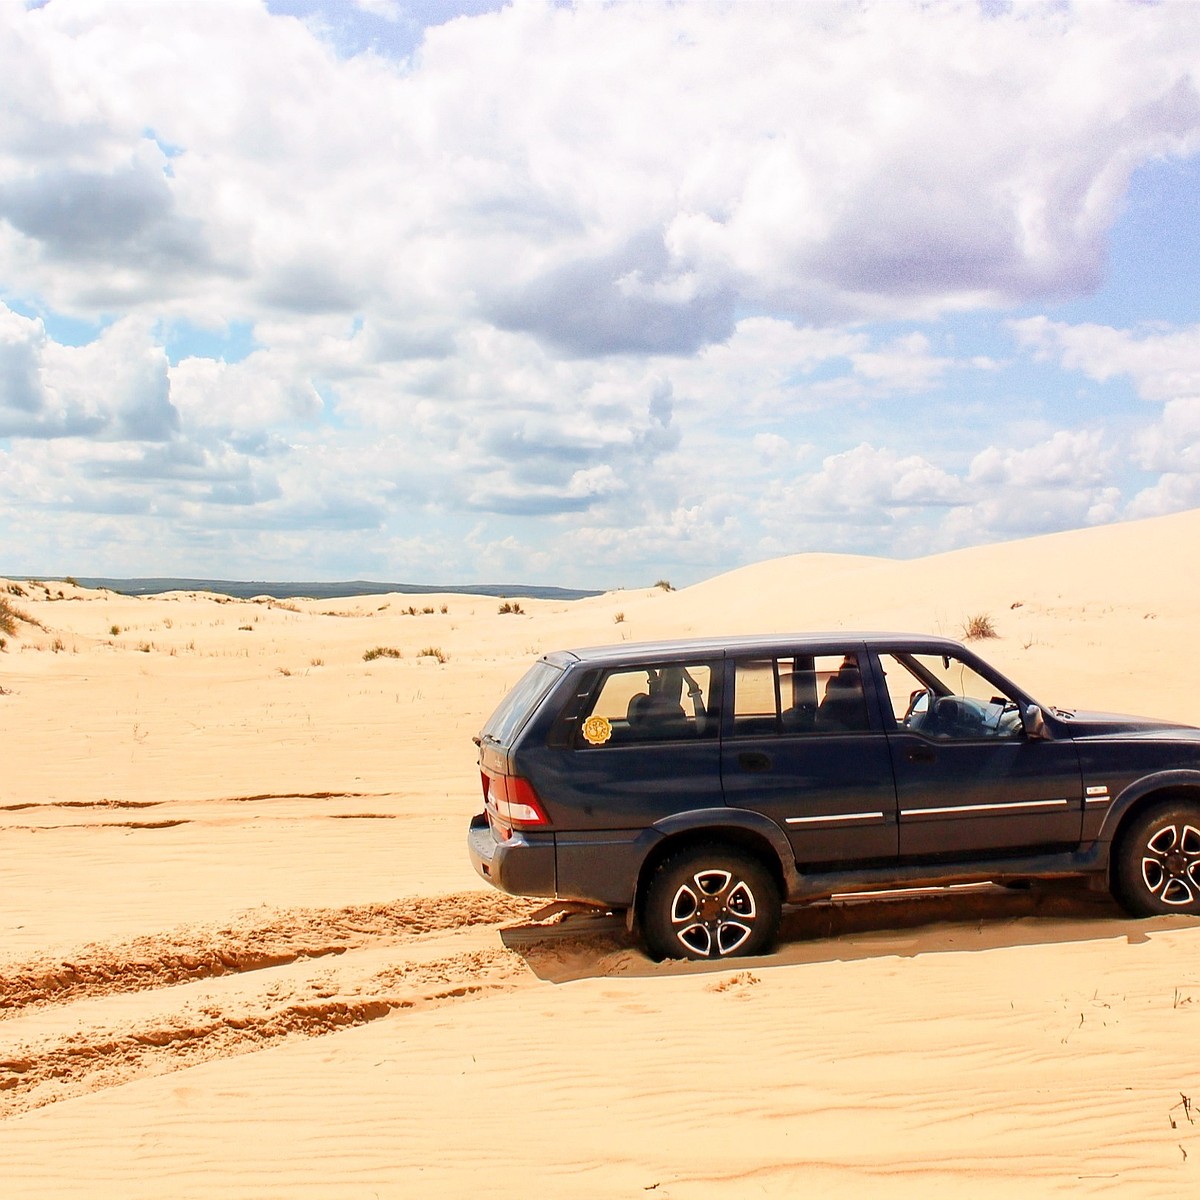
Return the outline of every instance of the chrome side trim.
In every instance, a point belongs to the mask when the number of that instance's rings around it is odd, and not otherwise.
[[[786,824],[793,825],[816,823],[839,822],[883,821],[884,813],[880,811],[816,816],[794,817],[786,818]]]
[[[1036,808],[1054,808],[1068,806],[1070,802],[1064,798],[1050,800],[964,805],[959,805],[901,810],[900,816],[913,816],[1005,811]]]

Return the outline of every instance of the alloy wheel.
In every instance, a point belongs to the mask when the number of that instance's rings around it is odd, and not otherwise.
[[[678,886],[670,904],[670,917],[675,936],[687,951],[699,957],[723,957],[735,953],[752,935],[758,911],[753,891],[747,882],[731,871],[719,868],[698,869]]]
[[[1141,858],[1141,876],[1147,891],[1165,905],[1176,907],[1185,907],[1194,904],[1200,895],[1200,830],[1193,824],[1172,823],[1156,830],[1147,840]]]

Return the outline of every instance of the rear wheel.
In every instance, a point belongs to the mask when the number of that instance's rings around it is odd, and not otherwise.
[[[1120,840],[1114,860],[1114,880],[1117,899],[1134,916],[1148,916],[1169,913],[1200,913],[1200,804],[1189,801],[1174,801],[1157,806],[1134,818]]]
[[[688,848],[666,858],[655,871],[646,890],[643,908],[643,932],[651,953],[660,958],[716,959],[759,954],[769,951],[777,933],[781,911],[781,899],[777,883],[759,859],[739,849],[715,844]]]

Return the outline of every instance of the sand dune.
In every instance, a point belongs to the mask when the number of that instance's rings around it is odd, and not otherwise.
[[[1184,918],[1131,922],[1102,897],[1070,889],[1021,895],[990,887],[825,905],[788,916],[778,954],[723,967],[648,962],[612,919],[533,920],[535,905],[481,890],[463,852],[465,820],[480,806],[471,734],[535,654],[557,647],[662,636],[811,628],[902,628],[956,635],[968,616],[989,614],[1000,635],[982,653],[1047,701],[1200,720],[1194,598],[1200,593],[1200,512],[903,562],[810,554],[752,566],[676,593],[647,588],[573,602],[523,601],[516,615],[485,598],[389,596],[279,604],[188,594],[132,599],[55,584],[6,595],[27,616],[0,656],[5,761],[0,780],[0,1148],[7,1196],[523,1196],[533,1189],[568,1196],[848,1196],[1173,1195],[1194,1184],[1200,1165],[1200,1073],[1189,1050],[1200,1028],[1200,928]],[[402,655],[363,659],[376,646]]]

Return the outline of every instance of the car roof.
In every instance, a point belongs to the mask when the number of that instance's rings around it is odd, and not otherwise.
[[[838,652],[855,648],[866,648],[960,654],[966,649],[959,642],[939,636],[905,633],[837,631],[659,640],[636,643],[628,642],[556,651],[543,656],[546,661],[564,667],[576,662],[605,666],[617,663],[639,664],[678,658],[696,659],[752,652],[782,651],[803,653]]]

